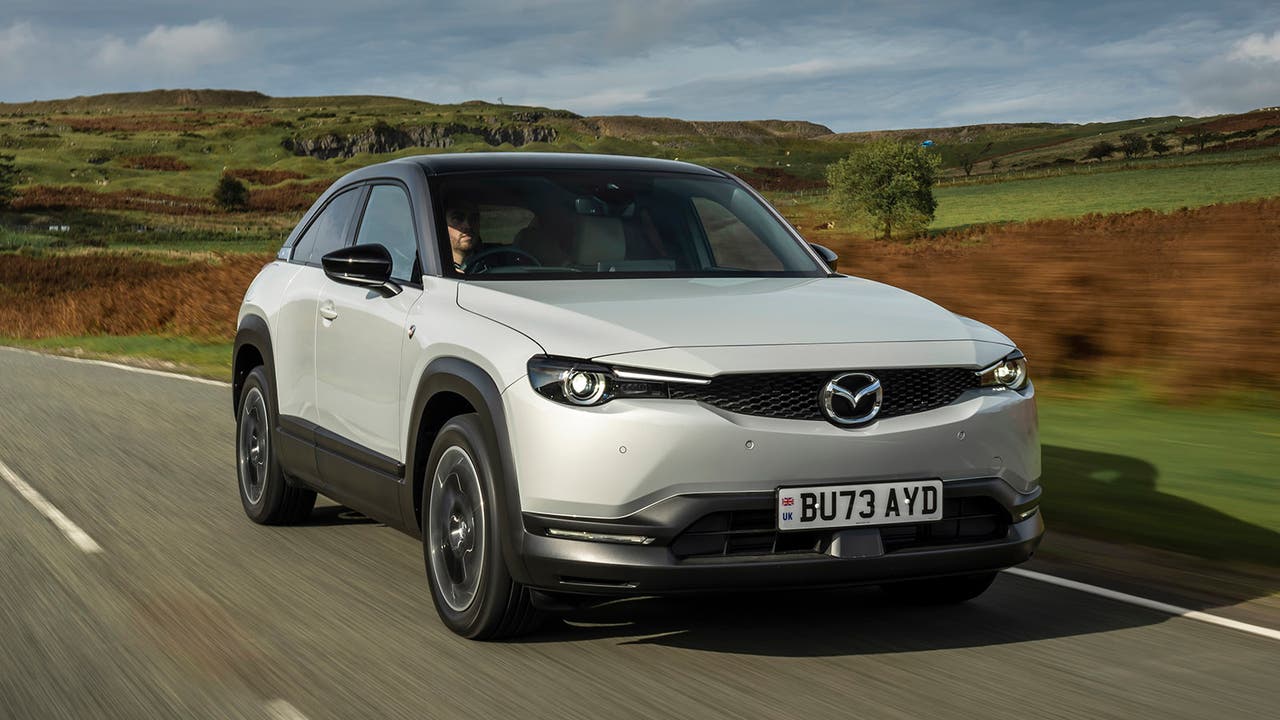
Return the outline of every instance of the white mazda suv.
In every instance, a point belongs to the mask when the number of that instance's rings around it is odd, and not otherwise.
[[[726,173],[685,163],[638,158],[567,154],[487,153],[409,157],[353,171],[324,192],[244,295],[233,355],[239,491],[247,516],[259,523],[302,523],[319,493],[422,539],[427,576],[438,613],[449,629],[469,638],[493,638],[529,631],[546,612],[586,597],[872,584],[911,602],[959,602],[983,593],[999,570],[1030,558],[1042,537],[1036,404],[1024,357],[1003,334],[902,290],[836,272],[833,252],[807,243],[753,189]]]

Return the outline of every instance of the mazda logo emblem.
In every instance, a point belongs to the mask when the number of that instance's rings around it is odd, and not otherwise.
[[[883,398],[883,393],[880,380],[871,374],[860,372],[842,374],[828,381],[821,391],[819,398],[822,411],[826,418],[834,424],[846,427],[861,425],[872,421],[880,411]]]

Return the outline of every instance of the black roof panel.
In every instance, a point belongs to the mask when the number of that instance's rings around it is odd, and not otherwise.
[[[631,170],[686,173],[722,177],[721,173],[701,166],[683,162],[643,157],[571,153],[511,152],[476,152],[427,155],[402,158],[394,162],[409,162],[419,164],[430,174],[482,171],[563,170]]]

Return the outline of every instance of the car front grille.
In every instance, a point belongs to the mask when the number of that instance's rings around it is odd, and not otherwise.
[[[670,398],[698,400],[733,413],[777,418],[803,420],[825,420],[819,405],[819,393],[827,382],[844,372],[804,372],[794,373],[729,374],[713,378],[708,385],[696,386],[671,384]],[[953,402],[965,391],[978,386],[978,375],[971,370],[960,368],[878,369],[867,371],[882,381],[883,401],[878,418],[894,417],[940,408]]]
[[[831,529],[781,533],[777,531],[774,510],[769,509],[722,511],[705,515],[685,529],[670,545],[672,553],[679,559],[757,556],[827,552],[835,532]],[[1011,516],[994,498],[983,496],[943,498],[943,519],[938,521],[878,527],[885,554],[918,548],[975,543],[1003,538],[1007,535]]]

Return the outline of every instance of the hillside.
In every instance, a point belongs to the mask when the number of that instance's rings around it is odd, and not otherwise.
[[[1016,123],[836,134],[825,126],[796,119],[717,122],[631,116],[581,116],[568,109],[493,104],[482,101],[440,104],[382,96],[274,97],[250,91],[202,89],[121,93],[26,103],[0,104],[0,154],[13,155],[20,173],[19,196],[0,224],[26,233],[50,224],[103,233],[135,228],[278,236],[329,182],[352,168],[399,156],[436,152],[496,150],[539,150],[641,155],[686,160],[732,171],[766,192],[822,191],[825,167],[864,141],[885,137],[911,142],[932,141],[944,164],[944,184],[999,181],[1036,175],[1266,160],[1280,139],[1280,112],[1273,110],[1211,118],[1162,117],[1089,124]],[[1148,153],[1133,159],[1085,160],[1089,147],[1102,140],[1118,144],[1125,134],[1164,139],[1168,148],[1160,158]],[[224,172],[241,178],[250,188],[249,213],[226,213],[212,205],[211,190]],[[1238,191],[1223,199],[1243,199]]]

